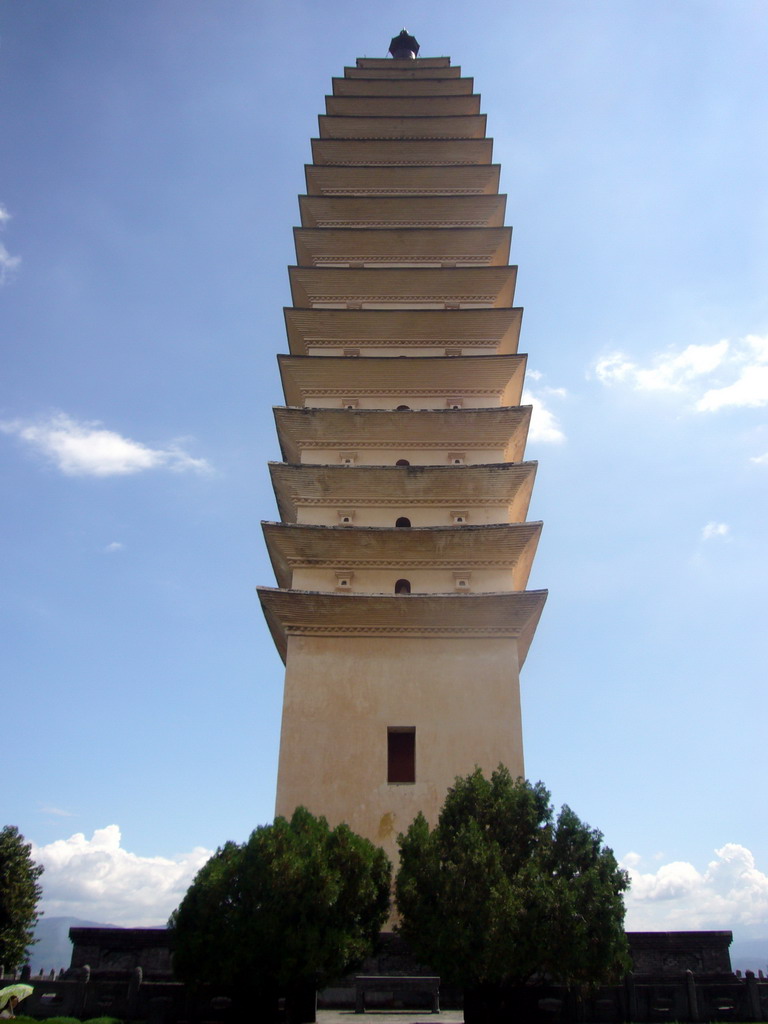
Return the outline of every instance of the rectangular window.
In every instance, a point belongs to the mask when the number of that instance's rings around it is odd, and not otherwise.
[[[415,783],[415,727],[390,727],[387,734],[388,752],[388,783]]]

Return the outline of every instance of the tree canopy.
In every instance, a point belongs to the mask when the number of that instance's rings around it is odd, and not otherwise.
[[[479,769],[465,778],[458,778],[449,792],[434,830],[420,813],[405,835],[400,835],[401,864],[396,883],[396,899],[401,918],[399,930],[416,954],[449,982],[469,990],[485,985],[510,986],[541,976],[578,988],[589,988],[629,970],[622,893],[628,886],[627,874],[619,868],[611,850],[603,845],[601,833],[585,824],[565,805],[555,820],[549,794],[543,784],[513,779],[502,765],[487,780]]]
[[[30,856],[31,845],[26,843],[16,826],[5,826],[0,832],[0,962],[12,971],[25,962],[26,951],[33,941],[34,926],[39,916],[37,905],[42,894],[38,880],[43,871],[43,867],[35,863]]]
[[[386,853],[342,824],[331,830],[324,818],[316,818],[304,808],[297,809],[289,821],[279,816],[273,824],[257,828],[243,846],[228,841],[201,869],[168,924],[173,932],[174,970],[181,979],[190,982],[213,982],[230,987],[236,992],[265,993],[294,989],[302,984],[320,988],[370,952],[388,912],[391,869]]]

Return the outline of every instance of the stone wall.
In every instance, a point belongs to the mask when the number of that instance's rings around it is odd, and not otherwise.
[[[129,972],[140,966],[146,980],[172,980],[172,969],[168,933],[165,929],[71,928],[69,933],[73,943],[71,968],[90,967],[91,971],[100,975]],[[731,931],[698,931],[694,932],[627,932],[634,974],[661,976],[680,974],[690,970],[695,974],[731,974],[729,947],[733,939]],[[380,947],[365,973],[399,974],[434,973],[428,966],[416,969],[411,955],[397,935],[382,933]]]
[[[696,974],[731,974],[730,947],[732,940],[732,931],[706,931],[682,932],[627,932],[634,973],[659,975],[678,974],[689,970]]]
[[[167,929],[115,928],[83,928],[73,927],[69,932],[73,947],[70,969],[90,967],[91,971],[101,975],[108,973],[122,975],[140,967],[146,980],[172,979],[172,967]]]

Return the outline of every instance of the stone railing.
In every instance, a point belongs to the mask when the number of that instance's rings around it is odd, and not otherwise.
[[[578,1000],[565,990],[555,986],[526,986],[509,993],[505,1002],[516,1018],[531,1024],[563,1024],[574,1021],[614,1024],[621,1022],[707,1022],[722,1021],[755,1022],[768,1021],[768,979],[747,971],[745,978],[734,974],[696,975],[690,971],[677,975],[629,974],[620,985],[602,988],[589,998]],[[228,991],[205,987],[192,996],[181,982],[144,980],[141,967],[114,978],[93,972],[86,966],[57,974],[53,971],[33,976],[27,971],[1,977],[2,985],[17,980],[29,981],[35,991],[23,1004],[23,1013],[39,1019],[66,1016],[85,1020],[105,1016],[151,1024],[174,1024],[178,1021],[199,1020],[229,1024],[243,1015],[234,1013]],[[338,987],[319,994],[319,1006],[355,1009],[355,987]],[[370,1008],[386,1008],[386,1000],[370,992]],[[304,1019],[314,1019],[308,1012]]]

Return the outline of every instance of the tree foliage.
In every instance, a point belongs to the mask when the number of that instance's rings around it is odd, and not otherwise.
[[[388,912],[391,868],[385,852],[343,825],[330,829],[325,820],[299,807],[289,821],[279,816],[272,825],[257,828],[245,844],[226,843],[201,869],[169,922],[173,935],[175,973],[186,982],[214,982],[231,987],[236,992],[267,993],[308,984],[320,988],[370,952]]]
[[[401,865],[396,884],[396,899],[401,918],[399,930],[417,955],[453,984],[469,989],[485,985],[510,986],[542,976],[579,988],[589,988],[629,969],[622,894],[628,886],[627,874],[619,868],[611,850],[603,845],[601,833],[588,827],[565,805],[555,820],[549,794],[543,784],[514,780],[502,765],[487,780],[479,769],[465,778],[459,778],[447,796],[436,827],[432,831],[421,814],[400,838]]]
[[[15,969],[24,963],[27,949],[33,941],[34,926],[40,915],[36,909],[43,890],[37,881],[43,871],[43,867],[32,860],[30,855],[31,845],[26,843],[16,826],[5,826],[0,832],[0,961],[9,969]]]

